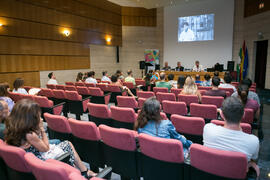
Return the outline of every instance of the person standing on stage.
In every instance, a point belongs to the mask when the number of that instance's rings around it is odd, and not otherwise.
[[[194,72],[203,72],[204,70],[203,71],[203,67],[204,66],[200,65],[199,61],[196,61],[194,66],[192,70]]]
[[[165,62],[165,67],[164,65],[163,70],[168,71],[172,70],[171,69],[171,68],[172,67],[168,66],[168,62]]]
[[[185,67],[181,66],[181,62],[177,62],[177,68],[176,66],[175,71],[183,71],[185,69],[183,68]]]

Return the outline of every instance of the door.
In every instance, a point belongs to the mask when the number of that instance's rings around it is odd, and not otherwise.
[[[264,89],[265,87],[266,70],[267,54],[268,44],[268,40],[263,40],[265,41],[257,41],[256,44],[256,58],[255,63],[256,61],[255,70],[255,81],[257,85],[258,88],[260,88]]]

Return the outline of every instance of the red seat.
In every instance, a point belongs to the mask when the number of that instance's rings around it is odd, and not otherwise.
[[[50,89],[42,88],[40,92],[37,94],[41,96],[46,96],[48,98],[54,98],[54,95],[52,89]]]
[[[241,122],[245,123],[252,124],[254,120],[254,113],[253,109],[245,108],[244,110],[244,114]]]
[[[42,115],[47,112],[48,113],[57,115],[61,115],[63,109],[64,103],[59,104],[55,105],[54,105],[53,101],[47,99],[49,98],[42,96],[35,96],[35,99],[34,100],[38,103],[41,108],[42,112]]]
[[[178,98],[178,94],[180,94],[182,90],[183,89],[179,89],[173,88],[171,89],[171,93],[174,93],[176,98],[177,96]]]
[[[217,119],[217,107],[215,105],[199,104],[195,103],[191,103],[190,106],[190,115],[194,117],[201,117],[207,120],[212,119]]]
[[[75,86],[75,83],[73,82],[65,82],[66,85],[71,86]]]
[[[75,86],[85,86],[85,83],[81,82],[75,82]]]
[[[34,95],[22,94],[21,95],[21,99],[28,99],[34,101],[35,100],[35,96]]]
[[[186,103],[184,102],[180,102],[168,101],[166,100],[162,102],[163,112],[167,114],[167,115],[169,119],[172,114],[184,115],[187,115],[187,110]]]
[[[133,108],[129,108],[121,107],[111,106],[111,116],[113,120],[112,122],[112,126],[118,128],[124,128],[133,130],[134,128],[134,124],[137,118],[137,114],[135,112]]]
[[[232,88],[218,88],[219,90],[223,90],[227,92],[229,92],[229,96],[228,97],[232,95],[234,93],[234,89]],[[226,95],[227,95],[227,94],[226,93]]]
[[[250,124],[246,123],[240,123],[240,125],[242,129],[243,132],[250,134],[252,133],[252,129]],[[220,120],[211,120],[211,123],[222,126],[224,126],[225,122]]]
[[[65,90],[65,85],[56,85],[56,89]]]
[[[155,96],[155,93],[150,91],[138,91],[137,93],[137,97],[140,98],[145,98],[145,99]]]
[[[15,103],[22,99],[22,97],[20,93],[17,93],[9,92],[9,96]]]
[[[46,84],[46,87],[50,89],[56,89],[56,85],[54,84]]]
[[[215,180],[227,178],[232,179],[245,179],[247,170],[247,159],[245,154],[238,152],[233,152],[215,149],[210,148],[197,144],[192,144],[190,150],[190,163],[193,168],[190,173],[191,177],[191,180],[204,179],[217,179]]]
[[[176,101],[176,98],[174,93],[167,93],[157,92],[156,95],[158,102],[159,100],[161,104],[164,100],[172,101]]]
[[[204,86],[203,86],[198,86],[198,90],[207,90],[205,91],[210,90],[212,89],[212,87]]]
[[[184,166],[183,147],[182,143],[178,140],[174,139],[167,139],[163,138],[155,137],[142,133],[138,137],[141,153],[140,160],[141,161],[142,175],[145,179],[184,179]],[[163,173],[167,171],[169,173]],[[153,174],[153,169],[155,171]]]
[[[117,101],[118,107],[127,107],[135,109],[139,108],[138,107],[138,103],[135,98],[136,97],[122,96],[117,96]]]
[[[232,85],[236,87],[239,85],[239,82],[231,82]]]
[[[109,81],[101,81],[101,83],[110,84],[112,83]]]
[[[144,80],[140,79],[135,79],[136,86],[142,85],[140,86],[146,86],[146,84]]]
[[[97,86],[93,83],[84,83],[86,87],[95,87]]]
[[[54,99],[53,99],[56,104],[65,103],[63,109],[64,116],[66,116],[67,118],[69,110],[69,106],[68,102],[69,104],[66,94],[67,93],[63,90],[59,90],[53,89],[55,90],[52,90],[54,97]]]
[[[65,88],[65,90],[72,91],[77,91],[77,90],[76,86],[70,85],[66,85]]]
[[[98,87],[104,92],[108,91],[107,84],[98,83],[97,82],[96,87]]]
[[[104,96],[104,92],[98,87],[90,87],[88,88],[89,92],[89,95],[91,95],[91,101],[92,103],[103,104],[108,104],[110,99],[110,95],[112,94],[108,93],[107,92]]]
[[[153,91],[155,94],[158,92],[168,93],[169,92],[168,88],[164,87],[155,87],[154,86]]]
[[[216,107],[219,108],[221,107],[224,100],[224,97],[218,96],[202,96],[202,104],[210,104],[218,106]]]
[[[104,124],[110,126],[111,126],[112,122],[111,117],[111,112],[107,105],[103,104],[100,104],[88,103],[87,106],[89,113],[89,121],[91,121],[95,123],[98,127],[100,124]]]
[[[185,102],[187,106],[190,106],[191,103],[199,103],[199,99],[197,95],[187,95],[179,94],[178,97],[178,101],[183,102]]]
[[[139,98],[138,101],[138,107],[141,108],[142,108],[144,103],[147,99],[145,98]]]
[[[249,91],[255,92],[256,94],[256,88],[249,88]]]
[[[86,98],[90,96],[90,93],[88,87],[84,86],[77,86],[77,90],[78,94],[82,96],[84,98]]]
[[[123,85],[129,88],[130,89],[134,89],[135,88],[132,82],[123,82]]]
[[[123,95],[121,90],[119,86],[117,85],[112,84],[108,84],[107,89],[110,93],[111,92],[110,102],[112,103],[116,103],[114,104],[117,105],[117,102],[116,97],[119,96]]]
[[[198,143],[201,144],[203,143],[203,139],[202,134],[203,136],[203,130],[205,123],[204,119],[199,117],[190,117],[173,114],[171,117],[171,120],[177,131],[178,132],[183,135],[189,140],[190,140],[194,143]]]

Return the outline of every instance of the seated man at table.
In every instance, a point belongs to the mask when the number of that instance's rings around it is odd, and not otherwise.
[[[172,67],[168,66],[168,62],[165,62],[165,65],[162,69],[166,71],[170,71],[172,69],[170,68]]]
[[[201,63],[199,61],[195,61],[195,65],[193,67],[192,71],[195,72],[203,72],[204,70],[203,71],[203,66],[199,64]]]
[[[183,68],[185,67],[181,66],[181,62],[177,62],[177,68],[176,66],[175,71],[183,71],[185,69]]]
[[[164,87],[168,88],[169,92],[172,86],[171,85],[171,84],[165,81],[166,74],[163,72],[160,74],[160,81],[158,82],[156,82],[156,87]]]
[[[226,92],[223,90],[219,90],[218,87],[220,84],[220,79],[217,77],[213,77],[212,80],[212,84],[213,88],[210,90],[206,91],[204,95],[209,96],[220,96],[224,97],[225,100],[226,96]]]

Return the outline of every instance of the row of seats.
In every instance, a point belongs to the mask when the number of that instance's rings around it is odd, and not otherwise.
[[[120,128],[114,128],[102,124],[98,127],[92,122],[79,121],[74,119],[64,119],[64,117],[46,114],[48,124],[48,128],[51,128],[51,122],[61,121],[62,125],[58,124],[58,128],[67,127],[66,134],[70,134],[68,140],[71,140],[75,146],[81,158],[92,166],[99,167],[106,165],[112,167],[113,171],[125,178],[139,179],[139,177],[144,177],[144,179],[195,179],[245,179],[246,175],[247,160],[245,155],[241,153],[224,151],[208,148],[198,144],[192,144],[190,151],[190,165],[184,163],[183,148],[180,141],[172,139],[165,139],[142,134],[138,135],[136,131]],[[188,123],[193,123],[193,127],[205,122],[201,119],[194,122],[187,120]],[[173,115],[173,122],[176,121],[175,118],[182,118],[178,115]],[[67,138],[58,134],[55,138],[62,139]],[[140,148],[139,150],[136,144],[137,140]],[[183,126],[181,121],[181,126]]]

